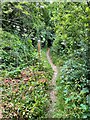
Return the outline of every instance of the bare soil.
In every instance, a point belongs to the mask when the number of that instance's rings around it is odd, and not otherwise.
[[[56,89],[55,91],[56,85],[56,81],[58,73],[58,70],[56,66],[54,65],[50,56],[50,49],[48,49],[47,54],[47,58],[54,72],[52,78],[50,85],[52,88],[50,92],[50,96],[51,102],[48,112],[48,118],[53,118],[53,113],[55,109],[56,95]]]
[[[0,119],[4,118],[3,117],[2,112],[1,100],[0,101]]]

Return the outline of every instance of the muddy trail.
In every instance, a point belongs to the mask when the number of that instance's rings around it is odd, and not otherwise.
[[[56,66],[54,65],[50,56],[50,49],[48,49],[47,54],[47,58],[54,72],[52,78],[50,85],[51,89],[50,92],[50,96],[51,102],[48,112],[48,118],[52,118],[54,110],[55,110],[56,94],[56,89],[55,91],[56,85],[56,81],[58,73],[58,70]]]

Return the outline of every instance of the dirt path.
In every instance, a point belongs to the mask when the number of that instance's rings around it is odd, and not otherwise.
[[[52,87],[52,90],[50,92],[50,96],[51,102],[48,113],[48,117],[51,118],[52,118],[52,115],[54,111],[54,108],[56,100],[56,90],[55,92],[56,84],[56,80],[58,72],[58,70],[56,66],[52,63],[52,60],[50,56],[50,49],[48,49],[47,54],[47,58],[54,72],[50,86]]]
[[[4,118],[3,117],[2,112],[2,108],[0,104],[0,119]]]
[[[3,117],[2,112],[2,107],[1,102],[3,101],[1,99],[2,95],[1,97],[2,93],[0,90],[0,119],[4,118]]]

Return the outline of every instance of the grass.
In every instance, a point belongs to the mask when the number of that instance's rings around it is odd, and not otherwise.
[[[49,99],[48,97],[49,102],[47,110],[45,117],[47,119],[49,115],[48,114],[48,109],[50,105],[51,100],[49,95],[52,88],[51,84],[50,83],[52,79],[53,73],[52,67],[51,66],[49,62],[48,61],[46,53],[47,53],[47,48],[43,48],[41,51],[41,59],[43,62],[44,67],[45,67],[47,72],[49,72],[46,74],[50,74],[49,79],[48,85],[49,83],[48,94],[47,92]]]
[[[41,59],[43,62],[44,66],[47,70],[48,71],[49,71],[51,75],[53,75],[53,71],[50,64],[49,63],[47,59],[46,52],[47,54],[47,48],[43,48],[41,51]]]
[[[56,83],[57,87],[56,85],[57,97],[56,95],[57,99],[55,106],[55,110],[54,113],[52,113],[53,116],[51,117],[56,118],[62,118],[62,117],[64,113],[63,114],[65,105],[64,101],[63,96],[64,98],[63,93],[63,89],[60,84],[60,76],[61,76],[60,72],[60,68],[58,69],[59,73],[58,76],[56,81],[58,81]],[[47,59],[46,52],[47,52],[47,48],[43,48],[41,52],[41,59],[45,62],[43,63],[46,68],[47,68],[49,72],[51,72],[52,75],[53,73],[53,71],[50,64],[49,63]],[[51,55],[52,59],[53,59],[53,58]],[[54,58],[54,60],[55,60],[55,59]],[[55,61],[54,62],[55,64]],[[49,87],[49,89],[50,89],[50,88]],[[47,116],[47,115],[46,114],[46,116]]]
[[[56,91],[57,94],[56,95],[56,100],[54,113],[51,114],[53,114],[53,118],[62,118],[63,114],[64,114],[65,102],[63,98],[64,98],[63,91],[64,88],[62,86],[60,82],[61,81],[60,76],[61,76],[61,72],[60,71],[64,61],[61,60],[63,59],[58,58],[56,55],[52,53],[52,49],[51,52],[50,52],[53,63],[58,67],[58,74],[56,82],[56,89],[55,87]]]
[[[61,80],[62,82],[61,75],[61,69],[64,63],[64,61],[61,57],[61,60],[59,56],[58,58],[57,56],[52,54],[52,50],[51,52],[51,57],[53,62],[58,68],[58,76],[56,82],[56,93],[57,91],[56,100],[57,98],[55,105],[55,109],[53,114],[53,118],[62,118],[62,119],[66,118],[68,112],[66,108],[67,108],[67,105],[65,104],[64,95],[63,90],[64,92],[64,85],[62,86]]]
[[[57,96],[57,100],[55,105],[55,109],[54,113],[52,113],[53,116],[51,117],[56,118],[62,118],[62,117],[64,113],[63,114],[65,105],[64,101],[63,96],[64,98],[63,93],[63,89],[60,84],[60,76],[61,76],[60,72],[60,68],[58,69],[59,73],[58,76],[56,82],[57,80],[56,86],[57,84],[56,88],[57,94],[56,98]],[[51,66],[48,61],[47,58],[46,54],[47,50],[45,47],[43,50],[42,48],[41,54],[41,58],[44,62],[44,67],[45,65],[49,72],[51,72],[53,75],[53,71],[51,67]],[[52,59],[53,59],[53,58],[51,55]],[[55,63],[55,62],[54,61],[54,63]]]
[[[63,89],[64,89],[60,82],[61,78],[60,80],[61,73],[60,75],[60,68],[58,68],[58,72],[59,70],[58,76],[56,82],[56,88],[57,94],[56,98],[57,98],[55,106],[55,110],[53,114],[53,117],[56,118],[62,118],[63,114],[64,116],[65,109],[65,105],[66,107],[64,99]]]

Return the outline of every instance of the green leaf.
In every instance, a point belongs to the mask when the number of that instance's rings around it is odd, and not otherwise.
[[[86,110],[87,110],[88,107],[86,106],[88,105],[80,104],[81,109]]]
[[[87,88],[83,88],[80,93],[80,94],[84,95],[82,94],[89,93],[89,90]]]

